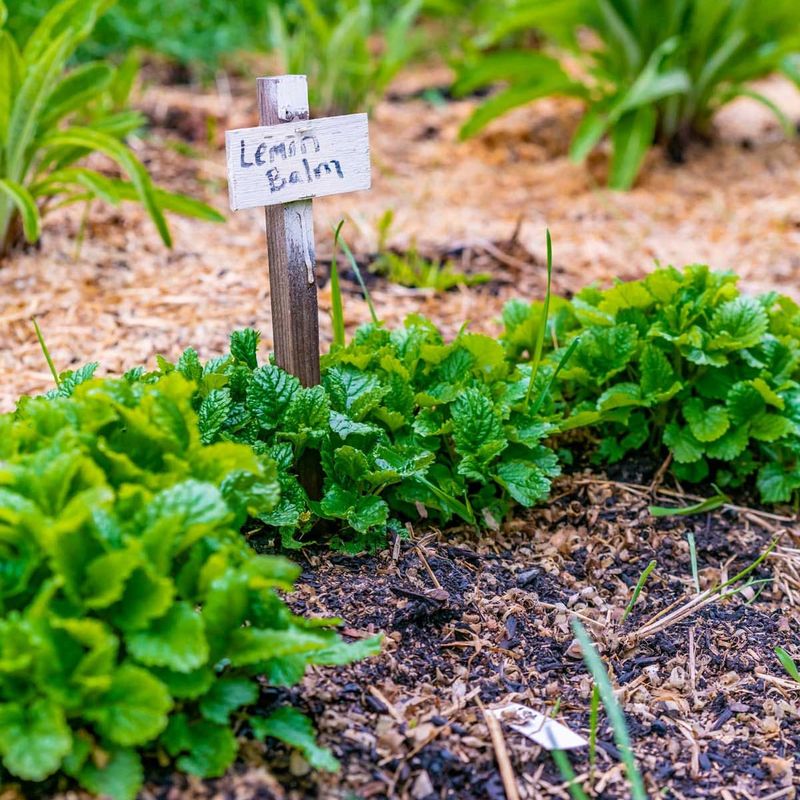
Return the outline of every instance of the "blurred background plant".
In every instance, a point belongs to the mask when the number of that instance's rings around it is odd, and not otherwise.
[[[280,62],[281,70],[289,74],[302,73],[308,76],[310,106],[319,114],[334,114],[370,109],[383,95],[398,72],[419,50],[420,38],[412,29],[420,11],[422,0],[404,0],[386,3],[379,0],[337,0],[333,3],[316,0],[297,0],[295,5],[271,2],[268,6],[269,24],[269,44]]]
[[[574,96],[586,102],[586,112],[570,144],[571,159],[581,162],[607,134],[613,151],[608,179],[612,188],[627,189],[633,184],[649,147],[655,140],[666,144],[672,157],[681,161],[689,139],[708,136],[714,112],[738,96],[748,96],[770,107],[788,133],[792,126],[775,104],[747,83],[779,71],[800,83],[800,11],[796,0],[775,0],[767,4],[749,0],[659,0],[645,3],[640,0],[506,0],[499,8],[489,28],[473,38],[460,65],[454,91],[463,95],[482,87],[504,85],[475,111],[462,128],[462,137],[471,136],[510,109],[547,95]],[[519,46],[525,35],[537,30],[546,43],[540,52]]]
[[[123,0],[111,8],[98,22],[91,38],[84,40],[77,49],[76,58],[80,61],[124,55],[136,46],[151,53],[159,53],[179,63],[208,68],[216,67],[224,56],[238,50],[257,48],[266,36],[267,24],[266,4],[242,0]],[[52,0],[26,0],[17,4],[8,26],[17,39],[24,42],[52,4]]]
[[[4,25],[8,18],[7,7],[0,1],[0,258],[23,239],[33,244],[41,235],[41,217],[47,212],[64,205],[101,199],[114,204],[134,198],[144,205],[165,244],[171,246],[171,236],[163,212],[167,210],[217,221],[224,219],[214,209],[192,198],[155,188],[147,171],[123,140],[143,124],[143,116],[125,108],[138,65],[129,57],[117,68],[105,61],[89,61],[72,68],[66,66],[79,44],[88,38],[97,20],[114,0],[63,0],[52,7],[26,39],[17,40]],[[85,157],[94,152],[107,156],[129,176],[127,181],[108,176],[82,164]]]

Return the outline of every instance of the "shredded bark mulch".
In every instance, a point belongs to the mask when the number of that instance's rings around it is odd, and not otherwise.
[[[409,312],[427,314],[451,336],[468,320],[474,329],[496,334],[501,307],[511,297],[542,298],[545,285],[545,226],[551,229],[555,247],[554,290],[562,294],[576,291],[589,282],[640,277],[656,264],[702,262],[741,273],[748,291],[775,289],[800,297],[800,143],[787,140],[767,110],[744,98],[718,114],[712,143],[693,143],[684,164],[674,165],[660,148],[652,149],[634,190],[624,194],[603,188],[609,153],[601,148],[586,164],[572,165],[567,156],[568,142],[580,118],[580,105],[560,98],[543,99],[495,121],[476,139],[459,142],[458,131],[480,99],[433,102],[426,91],[449,84],[447,69],[422,66],[400,76],[390,97],[377,105],[369,121],[374,184],[370,191],[315,200],[315,225],[321,284],[332,249],[332,226],[345,217],[344,233],[357,256],[376,252],[379,220],[388,209],[395,213],[389,246],[402,252],[413,246],[432,258],[453,254],[460,269],[492,272],[491,284],[443,293],[410,290],[379,280],[369,286],[377,310],[388,325],[398,325]],[[129,202],[119,209],[94,203],[86,216],[82,205],[59,210],[45,219],[41,246],[16,253],[0,267],[0,411],[12,408],[18,395],[48,389],[52,382],[29,319],[35,314],[60,370],[99,360],[102,373],[119,373],[139,363],[153,364],[157,352],[172,358],[191,345],[205,358],[222,352],[231,329],[252,325],[262,330],[264,353],[271,349],[270,312],[263,215],[259,208],[230,214],[223,225],[171,216],[175,246],[167,251],[141,208]],[[257,124],[253,80],[232,78],[213,87],[145,85],[136,104],[153,122],[150,131],[133,146],[160,186],[206,200],[227,213],[223,130]],[[777,77],[758,86],[793,120],[800,120],[800,92]],[[356,291],[350,291],[345,310],[348,332],[369,319],[369,310]],[[330,290],[324,285],[319,294],[322,343],[330,342]],[[94,165],[113,174],[114,166],[99,156]]]

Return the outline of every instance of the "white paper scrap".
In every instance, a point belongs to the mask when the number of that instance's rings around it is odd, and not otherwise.
[[[548,750],[569,750],[588,746],[588,741],[583,737],[557,721],[521,704],[515,703],[510,703],[487,711],[514,730],[520,733]]]

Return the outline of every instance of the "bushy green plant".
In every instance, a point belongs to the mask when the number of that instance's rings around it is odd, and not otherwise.
[[[98,17],[110,4],[110,0],[61,0],[50,9],[21,47],[4,27],[9,12],[0,0],[0,258],[23,238],[35,243],[41,234],[41,215],[56,207],[98,198],[115,204],[125,199],[137,199],[144,205],[165,244],[172,244],[163,210],[170,210],[211,220],[223,219],[215,210],[195,200],[155,188],[145,168],[124,143],[124,138],[143,123],[140,114],[116,110],[113,93],[129,82],[129,75],[119,74],[106,62],[90,62],[70,69],[67,65],[77,46],[90,34]],[[80,164],[88,154],[97,152],[111,158],[127,173],[129,181],[117,180]]]
[[[740,294],[735,273],[713,272],[704,266],[691,266],[682,271],[671,268],[658,269],[642,280],[620,283],[605,291],[590,287],[579,292],[571,302],[560,300],[554,304],[545,339],[554,350],[550,358],[556,359],[575,338],[579,339],[573,355],[559,375],[558,389],[569,415],[564,428],[597,423],[603,436],[597,454],[602,461],[614,463],[632,451],[645,447],[660,458],[672,454],[672,472],[682,480],[698,481],[710,478],[721,487],[738,486],[753,476],[764,502],[787,502],[800,490],[800,307],[789,298],[773,292],[754,298]],[[532,351],[542,316],[541,305],[512,301],[504,312],[506,346],[511,359],[524,359]]]
[[[373,0],[336,0],[327,4],[316,0],[297,0],[297,9],[288,8],[275,3],[269,5],[270,46],[280,59],[284,72],[307,74],[310,106],[320,114],[344,113],[367,110],[382,96],[391,81],[417,50],[412,29],[421,5],[421,0],[402,0],[388,4]]]
[[[377,651],[376,639],[346,646],[331,628],[336,620],[311,620],[293,615],[277,592],[290,590],[300,570],[284,558],[256,555],[238,531],[247,516],[270,513],[279,498],[276,465],[245,446],[228,442],[203,446],[191,400],[197,387],[174,373],[151,384],[125,380],[87,380],[93,368],[65,375],[51,397],[22,400],[16,413],[0,417],[0,764],[12,777],[38,782],[60,771],[90,791],[119,800],[133,800],[143,781],[142,755],[171,756],[178,769],[201,776],[221,775],[239,751],[235,732],[275,737],[301,749],[312,766],[335,768],[333,755],[317,747],[310,722],[290,706],[258,711],[259,677],[274,686],[297,683],[308,664],[338,664]]]
[[[612,188],[630,188],[654,139],[667,143],[678,156],[690,135],[707,133],[714,112],[740,94],[752,97],[771,108],[788,129],[792,128],[774,104],[746,83],[781,70],[797,81],[800,77],[797,58],[800,51],[800,17],[795,0],[776,0],[767,4],[752,0],[661,0],[645,3],[638,0],[506,0],[493,25],[478,41],[484,52],[473,53],[460,67],[456,90],[463,93],[501,81],[508,86],[481,105],[463,127],[462,135],[469,136],[509,109],[547,95],[570,95],[586,101],[586,113],[571,142],[570,156],[580,162],[608,133],[613,151],[609,179]],[[503,46],[514,34],[533,29],[540,31],[552,46],[540,52]]]
[[[197,384],[196,402],[203,441],[232,440],[249,444],[257,452],[267,454],[278,463],[282,497],[276,508],[257,517],[280,531],[284,547],[300,547],[304,535],[319,518],[335,521],[339,529],[333,536],[332,546],[354,551],[385,544],[388,531],[402,529],[398,518],[418,519],[421,512],[441,524],[457,517],[469,522],[496,525],[514,502],[529,506],[547,497],[551,478],[559,474],[558,458],[542,441],[558,428],[545,415],[552,409],[545,399],[551,369],[540,369],[529,394],[530,365],[516,367],[506,360],[502,346],[490,337],[464,332],[448,344],[430,321],[412,316],[401,329],[390,331],[377,324],[361,327],[350,345],[335,348],[323,358],[323,385],[303,389],[298,380],[274,365],[257,363],[258,334],[250,329],[232,334],[230,354],[201,364],[194,350],[186,350],[175,366],[161,359],[158,373],[131,373],[144,382],[176,371]],[[298,481],[296,466],[308,451],[317,455],[324,473],[323,497],[310,500]]]

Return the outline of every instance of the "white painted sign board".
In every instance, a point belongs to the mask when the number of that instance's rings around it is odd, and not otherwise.
[[[293,201],[366,189],[370,189],[371,179],[367,114],[362,113],[226,131],[226,144],[230,206],[232,210],[288,203]]]

